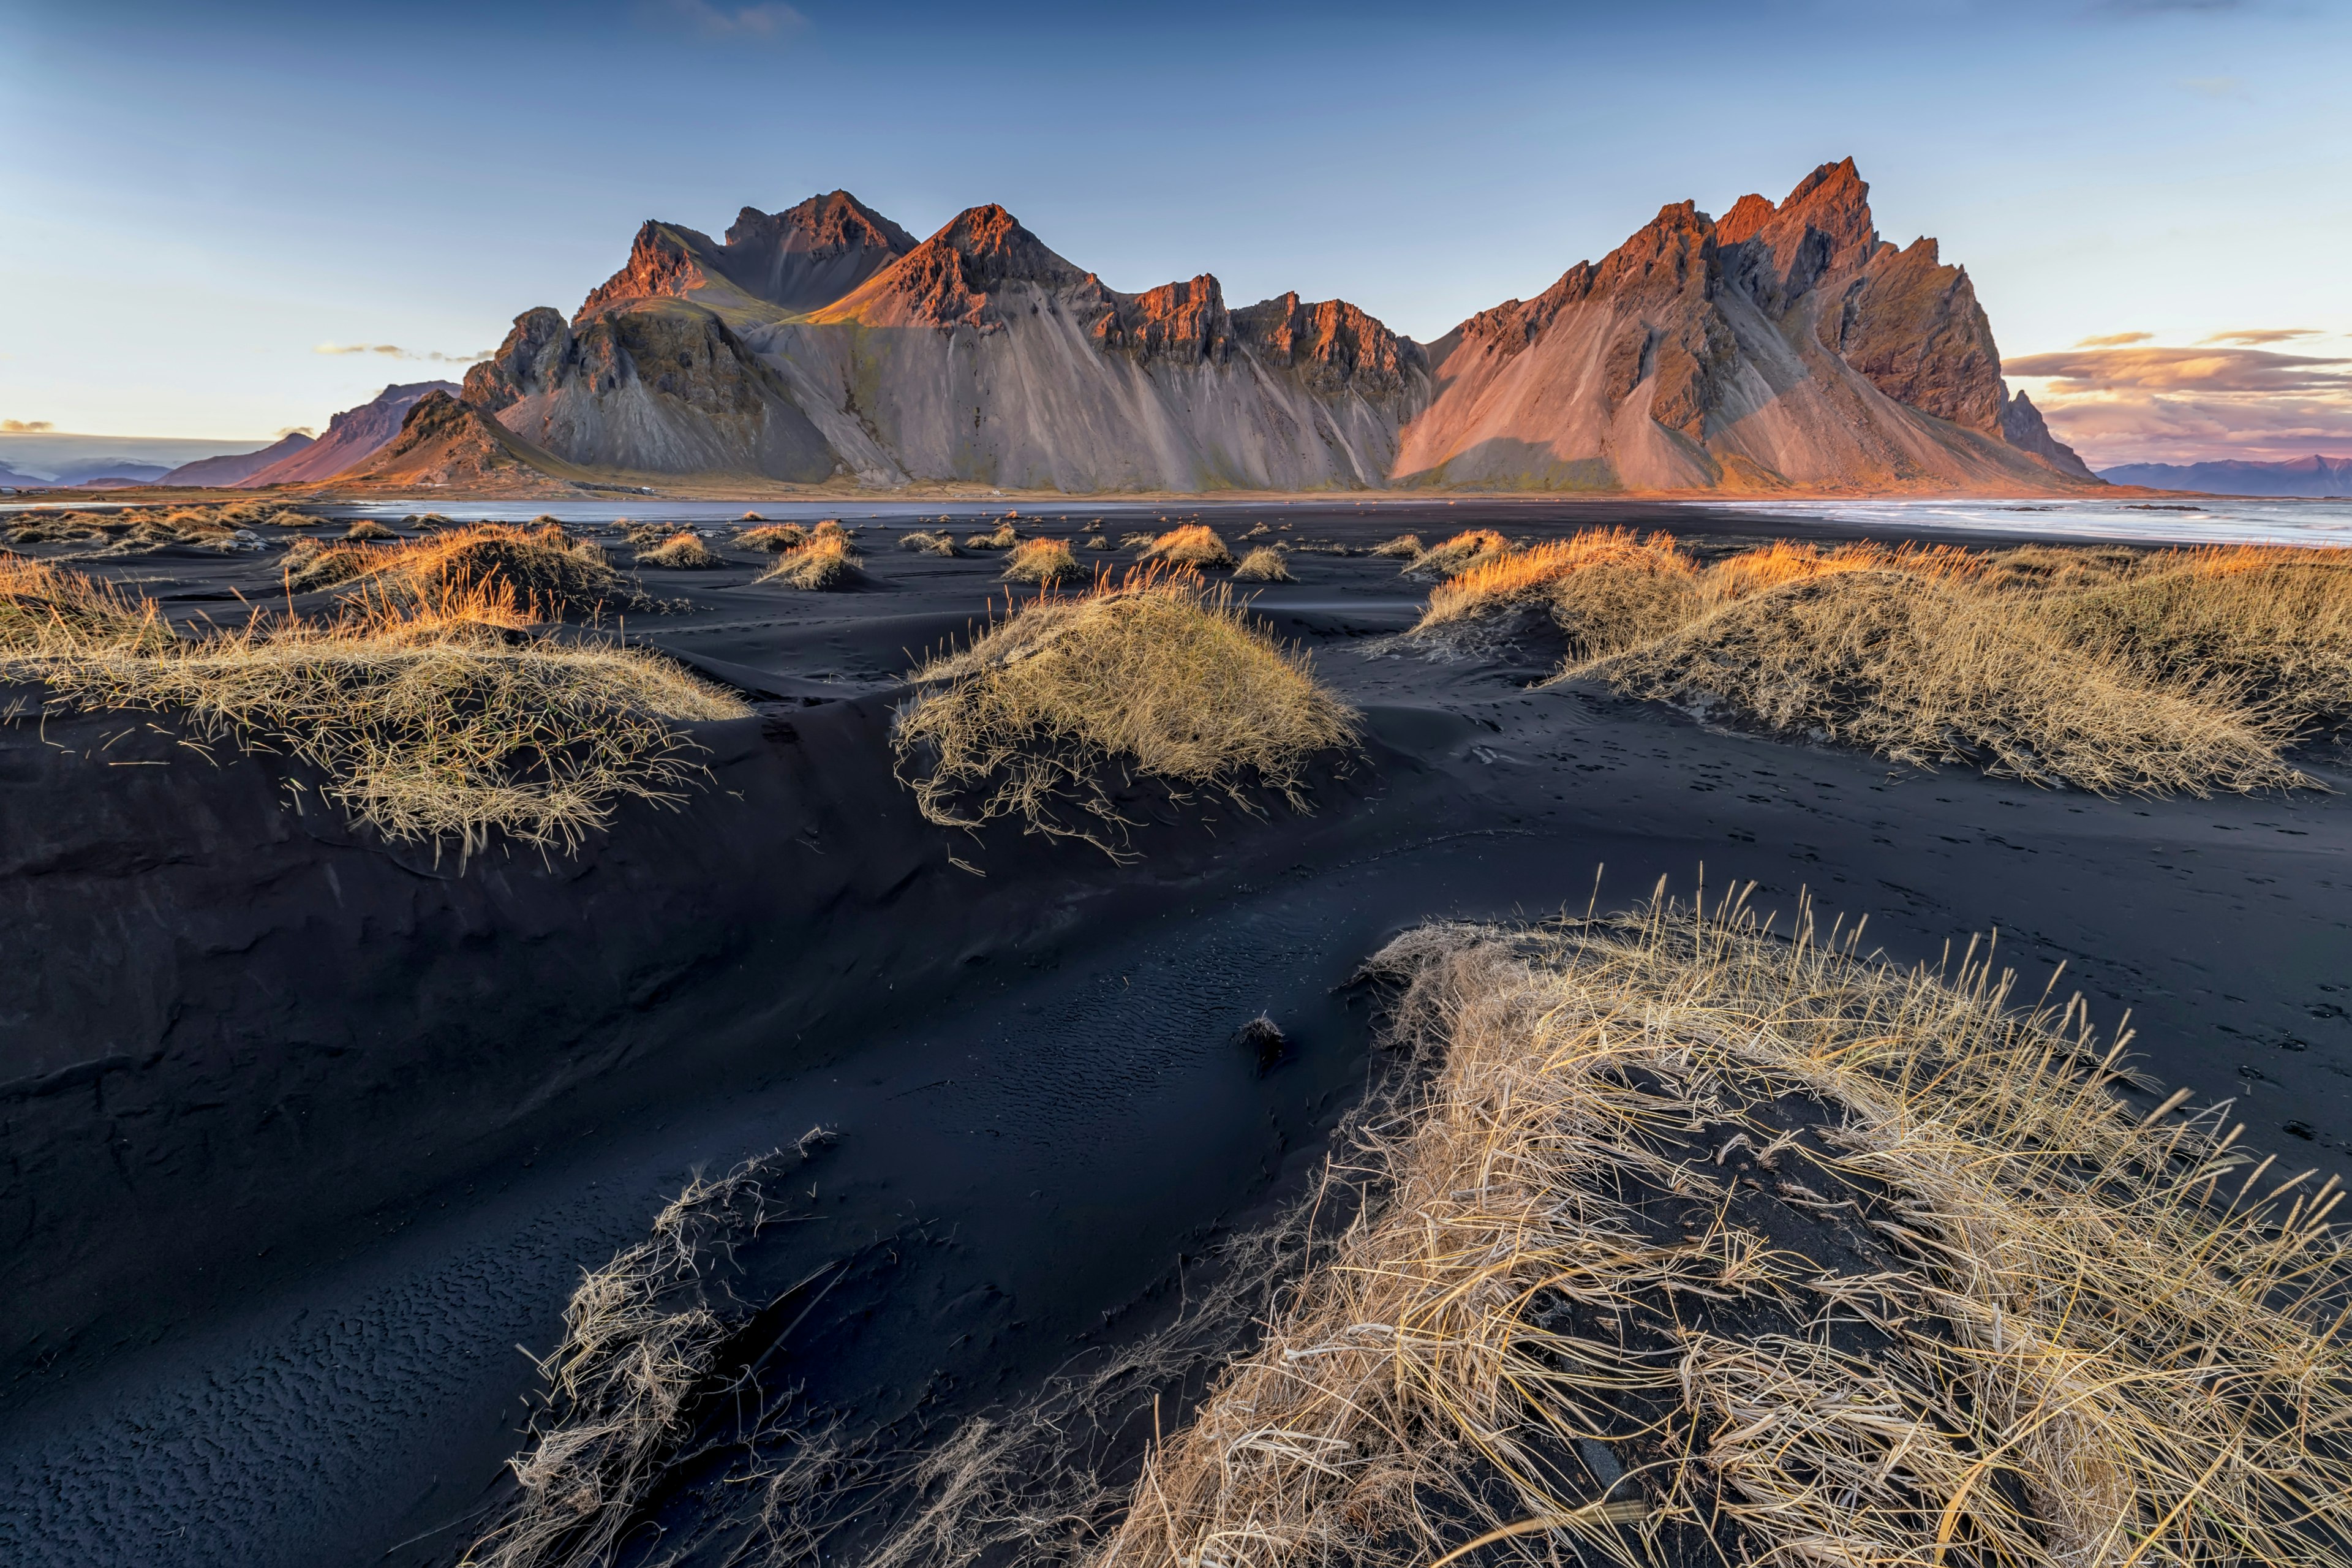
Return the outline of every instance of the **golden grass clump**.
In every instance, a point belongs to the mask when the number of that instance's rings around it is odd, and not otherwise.
[[[1527,928],[1427,926],[1394,941],[1367,969],[1398,984],[1395,1035],[1433,1068],[1360,1135],[1367,1206],[1180,1430],[1152,1451],[1122,1523],[1092,1568],[1717,1562],[1857,1568],[2018,1563],[2078,1568],[2347,1562],[2352,1351],[2344,1325],[2352,1260],[2331,1216],[2343,1193],[2240,1147],[2223,1106],[2181,1120],[2137,1112],[2113,1092],[2126,1037],[2102,1050],[2079,1004],[2013,1006],[2012,978],[1973,945],[1956,975],[1895,968],[1810,926],[1779,940],[1737,900],[1706,910],[1658,899],[1630,915]]]
[[[372,574],[383,595],[394,602],[423,607],[480,590],[495,595],[507,591],[544,617],[593,615],[610,605],[627,603],[632,595],[597,546],[571,537],[558,523],[545,522],[524,528],[489,522],[457,528],[393,550],[377,558]]]
[[[1003,522],[992,531],[969,533],[963,542],[967,548],[981,550],[1012,550],[1020,541],[1020,536],[1010,522]]]
[[[1118,859],[1127,823],[1105,780],[1113,771],[1152,779],[1181,794],[1211,790],[1247,810],[1252,784],[1281,793],[1296,810],[1307,808],[1305,767],[1317,755],[1355,745],[1359,717],[1315,679],[1303,655],[1282,647],[1249,620],[1226,590],[1209,591],[1194,577],[1144,571],[1072,597],[1044,597],[1023,605],[958,653],[931,660],[910,676],[919,694],[901,710],[893,735],[898,771],[929,821],[973,829],[999,817],[1019,817],[1027,831],[1086,840]]]
[[[1089,532],[1081,539],[1081,548],[1093,552],[1107,552],[1117,548],[1108,538],[1098,532]]]
[[[240,629],[183,639],[144,605],[131,605],[79,574],[12,567],[0,588],[1,666],[8,678],[43,683],[71,709],[177,711],[199,738],[230,738],[247,752],[279,752],[320,771],[320,793],[392,839],[454,840],[469,855],[499,830],[533,847],[569,848],[610,820],[614,802],[627,797],[674,804],[695,772],[692,744],[675,721],[744,717],[750,710],[716,688],[654,653],[607,644],[533,638],[522,631],[537,614],[509,587],[475,585],[418,602],[371,595],[331,622],[256,620]]]
[[[693,531],[680,531],[656,547],[636,556],[637,565],[668,569],[689,570],[709,569],[724,566],[727,563]]]
[[[2040,616],[2076,645],[2090,647],[2153,681],[2222,688],[2274,709],[2291,724],[2335,729],[2352,721],[2352,552],[2238,546],[2168,552],[2144,557],[2130,574],[2069,595],[2047,595],[2039,605]]]
[[[1620,692],[1705,710],[1719,706],[1771,731],[1841,743],[1924,768],[1951,762],[2045,785],[2062,783],[2109,795],[2291,788],[2309,782],[2279,759],[2288,731],[2261,711],[2213,702],[2184,688],[2153,685],[2068,645],[2002,599],[1898,570],[1831,574],[1737,600],[1643,645],[1568,668],[1563,676],[1598,679]]]
[[[1511,547],[1502,534],[1491,530],[1472,530],[1457,533],[1410,560],[1403,571],[1417,576],[1449,576],[1467,571],[1507,553]]]
[[[737,535],[736,542],[743,547],[769,553],[780,553],[806,542],[807,533],[796,524],[764,524],[744,530]]]
[[[2263,790],[2308,785],[2280,756],[2302,730],[2352,720],[2352,562],[2314,551],[2143,552],[2096,551],[2078,565],[2051,546],[1977,554],[1948,547],[1773,543],[1699,567],[1668,536],[1598,529],[1491,559],[1442,583],[1412,636],[1440,644],[1476,643],[1526,611],[1547,616],[1567,644],[1560,678],[1598,679],[1624,694],[1665,700],[1789,735],[1852,745],[1916,766],[1961,762],[2000,775],[2110,794]]]
[[[1008,555],[1002,576],[1005,582],[1028,583],[1050,585],[1084,580],[1089,574],[1075,559],[1066,542],[1034,537],[1017,545]]]
[[[131,599],[103,581],[27,558],[0,555],[0,649],[8,654],[68,656],[81,650],[153,649],[177,640],[151,601]]]
[[[1231,569],[1236,562],[1223,540],[1213,530],[1203,524],[1186,524],[1154,537],[1139,552],[1139,561],[1160,563],[1171,566],[1202,569]]]
[[[831,534],[816,533],[805,543],[779,556],[773,565],[755,580],[759,582],[781,582],[793,588],[810,591],[835,591],[848,587],[860,580],[861,559],[848,550],[846,537],[837,530]]]
[[[1687,619],[1698,598],[1696,566],[1669,536],[1656,532],[1644,539],[1627,528],[1583,531],[1569,538],[1490,557],[1445,581],[1433,591],[1428,609],[1415,630],[1423,634],[1494,618],[1517,607],[1547,610],[1567,636],[1573,658],[1591,658]]]
[[[348,543],[330,544],[316,536],[301,536],[292,542],[280,563],[284,587],[289,594],[307,593],[334,587],[369,574],[379,563],[380,552]]]
[[[1369,553],[1376,557],[1415,559],[1425,553],[1426,548],[1421,537],[1413,532],[1399,535],[1372,547]]]
[[[355,521],[351,524],[344,536],[349,541],[356,542],[383,542],[398,538],[396,531],[374,520],[362,518]]]
[[[900,548],[905,551],[953,557],[957,552],[951,535],[945,531],[910,531],[900,537]]]
[[[1277,548],[1261,546],[1249,551],[1234,570],[1234,575],[1236,581],[1282,583],[1292,582],[1296,580],[1287,568],[1285,552]]]

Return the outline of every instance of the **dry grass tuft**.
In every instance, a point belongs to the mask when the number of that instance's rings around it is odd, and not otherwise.
[[[1108,552],[1116,548],[1110,540],[1101,533],[1088,533],[1081,540],[1081,547],[1091,552]]]
[[[910,531],[900,537],[900,548],[906,551],[953,557],[957,552],[951,535],[945,531]]]
[[[356,542],[393,541],[399,537],[395,531],[373,520],[362,518],[353,521],[346,531],[345,539]]]
[[[1509,542],[1499,533],[1491,530],[1471,530],[1454,535],[1410,560],[1404,570],[1410,575],[1444,577],[1471,570],[1509,552]]]
[[[2085,1567],[2347,1562],[2352,1353],[2344,1325],[2352,1260],[2330,1216],[2343,1194],[2240,1149],[2222,1106],[2182,1121],[2140,1116],[2112,1092],[2126,1039],[2101,1050],[2079,1003],[2012,1007],[2011,977],[1972,946],[1955,976],[1894,968],[1810,927],[1779,941],[1735,900],[1706,912],[1659,900],[1630,916],[1528,928],[1424,927],[1392,942],[1369,967],[1403,986],[1393,1013],[1399,1043],[1436,1059],[1428,1085],[1364,1134],[1360,1167],[1379,1196],[1193,1415],[1150,1460],[1122,1527],[1094,1568],[1265,1568],[1309,1563],[1396,1568],[1454,1563],[1748,1563],[1848,1568],[2018,1563]]]
[[[836,529],[832,534],[816,533],[805,543],[781,555],[771,568],[755,580],[759,582],[781,582],[793,588],[808,591],[836,591],[852,586],[861,578],[860,559],[848,550],[845,537]]]
[[[2310,784],[2279,758],[2289,731],[2262,711],[2140,680],[2070,646],[2000,599],[1897,570],[1831,574],[1734,601],[1649,644],[1568,668],[1566,675],[1600,679],[1618,691],[1705,710],[1718,706],[1769,731],[1858,747],[1893,761],[1922,766],[1969,763],[1991,774],[2113,795],[2257,791]]]
[[[2293,724],[2336,729],[2352,721],[2352,552],[2238,546],[2144,556],[2131,573],[2072,595],[2049,595],[2040,606],[2041,618],[2069,638],[2154,681],[2223,689],[2269,705]]]
[[[1010,522],[1006,522],[989,531],[970,533],[963,542],[965,547],[979,550],[1012,550],[1020,541],[1020,536]]]
[[[520,1492],[503,1520],[460,1560],[466,1568],[560,1568],[607,1562],[692,1433],[696,1415],[729,1375],[720,1357],[740,1311],[715,1308],[705,1269],[739,1242],[757,1234],[769,1217],[761,1184],[789,1173],[831,1136],[813,1130],[791,1154],[782,1151],[744,1163],[715,1181],[698,1175],[656,1216],[648,1237],[586,1272],[565,1310],[563,1342],[537,1365],[545,1384],[546,1425],[533,1421],[533,1446],[511,1465]]]
[[[770,553],[780,553],[806,542],[807,533],[795,524],[766,524],[747,529],[738,534],[736,542],[743,547]]]
[[[1260,547],[1250,550],[1233,574],[1237,581],[1286,583],[1297,580],[1287,568],[1286,555],[1282,550],[1271,547]]]
[[[333,587],[367,574],[379,563],[379,553],[358,544],[329,544],[315,536],[302,536],[293,542],[280,563],[284,585],[289,594],[307,593]]]
[[[111,585],[80,573],[60,570],[36,560],[0,554],[0,649],[8,654],[68,657],[82,650],[143,650],[169,645],[176,639],[151,601],[128,599]]]
[[[2080,563],[2048,546],[1977,554],[1946,547],[1774,543],[1698,568],[1669,537],[1606,529],[1495,557],[1441,584],[1413,635],[1441,643],[1473,642],[1529,612],[1549,617],[1568,644],[1562,677],[1601,679],[1621,692],[1717,712],[1787,735],[1848,744],[1915,765],[1964,763],[1997,774],[2113,794],[2262,790],[2309,784],[2280,758],[2300,731],[2352,719],[2352,562],[2315,552],[2087,552]]]
[[[1156,536],[1141,551],[1138,559],[1172,566],[1200,569],[1231,569],[1235,560],[1223,540],[1214,531],[1203,524],[1188,524]]]
[[[541,617],[593,616],[609,606],[628,606],[635,598],[597,547],[567,534],[558,523],[524,528],[487,522],[451,529],[414,542],[372,553],[365,560],[370,589],[392,605],[421,611],[480,594],[494,598],[509,595]]]
[[[1376,557],[1415,559],[1426,553],[1426,548],[1419,534],[1406,533],[1392,538],[1371,548],[1369,553]]]
[[[1005,582],[1032,583],[1049,585],[1086,580],[1088,571],[1076,563],[1066,542],[1057,540],[1032,539],[1016,545],[1008,557],[1002,576]]]
[[[682,531],[672,535],[658,546],[636,556],[637,565],[668,569],[701,570],[724,566],[727,563],[693,531]]]
[[[1423,634],[1486,620],[1524,606],[1547,609],[1566,633],[1575,658],[1589,658],[1626,646],[1626,641],[1686,620],[1697,598],[1697,569],[1669,536],[1655,532],[1644,540],[1626,528],[1591,531],[1488,559],[1442,583],[1432,594],[1429,608],[1414,630]]]
[[[508,588],[478,585],[421,600],[369,596],[332,622],[257,620],[242,629],[185,639],[173,634],[146,605],[131,605],[89,579],[23,564],[0,580],[1,668],[8,678],[43,683],[68,707],[177,711],[196,735],[293,757],[322,773],[321,794],[392,839],[454,841],[469,855],[499,831],[537,848],[572,848],[626,797],[674,805],[696,773],[693,745],[675,721],[744,717],[747,708],[676,665],[641,649],[524,636],[536,613]]]
[[[899,773],[929,821],[974,829],[997,817],[1018,816],[1031,832],[1085,839],[1118,859],[1128,823],[1114,803],[1104,776],[1113,770],[1156,780],[1179,793],[1215,792],[1247,810],[1252,784],[1280,792],[1297,810],[1307,808],[1305,766],[1316,755],[1355,744],[1358,716],[1314,679],[1303,655],[1281,647],[1250,621],[1224,590],[1211,592],[1192,577],[1145,572],[1073,597],[1041,596],[992,626],[962,652],[932,660],[909,677],[920,691],[900,712],[894,734]]]

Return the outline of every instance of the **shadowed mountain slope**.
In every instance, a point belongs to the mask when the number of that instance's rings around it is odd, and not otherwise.
[[[1580,263],[1540,296],[1484,311],[1425,349],[1348,302],[1282,298],[1233,309],[1213,275],[1125,294],[1054,252],[1001,206],[971,207],[922,242],[841,191],[770,216],[746,207],[721,244],[693,229],[648,221],[625,265],[568,320],[549,307],[524,313],[494,357],[468,373],[463,398],[528,444],[586,471],[898,486],[956,481],[1068,491],[1423,487],[1520,489],[2042,491],[2099,482],[2000,380],[1999,352],[1965,269],[1943,263],[1932,238],[1899,249],[1879,238],[1852,161],[1817,169],[1781,204],[1747,195],[1719,223],[1686,202],[1671,207],[1600,263]]]

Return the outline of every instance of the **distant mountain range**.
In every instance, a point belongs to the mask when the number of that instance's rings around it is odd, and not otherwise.
[[[314,444],[311,436],[296,431],[269,445],[253,450],[205,458],[173,468],[161,479],[157,483],[176,486],[222,487],[236,485],[271,465]]]
[[[2101,477],[2116,484],[2242,496],[2317,497],[2352,497],[2352,458],[2313,457],[2280,461],[2217,460],[2183,465],[2150,464],[2123,465],[2100,470]]]
[[[1557,490],[2007,492],[2079,489],[2100,482],[2000,378],[1992,331],[1964,269],[1943,264],[1930,238],[1899,249],[1876,236],[1864,184],[1850,160],[1815,170],[1780,204],[1748,195],[1719,221],[1683,202],[1598,263],[1580,263],[1536,300],[1506,301],[1423,346],[1344,301],[1281,298],[1234,308],[1213,275],[1125,294],[1055,254],[1000,206],[972,207],[922,242],[843,191],[771,215],[746,208],[720,242],[683,226],[646,222],[623,267],[568,318],[550,307],[529,310],[455,397],[422,397],[398,437],[337,478],[338,488],[478,487],[515,493],[597,482],[752,479],[882,487],[955,482],[1069,491],[1412,487]]]

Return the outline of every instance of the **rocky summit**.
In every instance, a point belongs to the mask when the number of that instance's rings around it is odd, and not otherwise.
[[[1864,184],[1850,160],[1814,170],[1781,203],[1745,195],[1721,219],[1678,203],[1599,262],[1580,262],[1534,300],[1505,301],[1423,346],[1346,301],[1281,298],[1235,308],[1209,274],[1129,295],[1058,255],[1000,205],[972,207],[922,241],[842,191],[770,215],[746,207],[721,241],[676,224],[646,222],[625,263],[570,316],[545,306],[520,315],[496,355],[467,374],[462,404],[495,424],[449,448],[451,410],[436,407],[433,470],[451,485],[489,480],[464,471],[470,454],[510,489],[528,471],[550,479],[845,482],[877,488],[961,482],[1067,492],[1382,488],[1679,491],[2045,491],[2100,483],[2002,380],[1991,328],[1964,268],[1944,263],[1933,238],[1897,247],[1876,234]],[[405,458],[347,478],[387,483]]]

